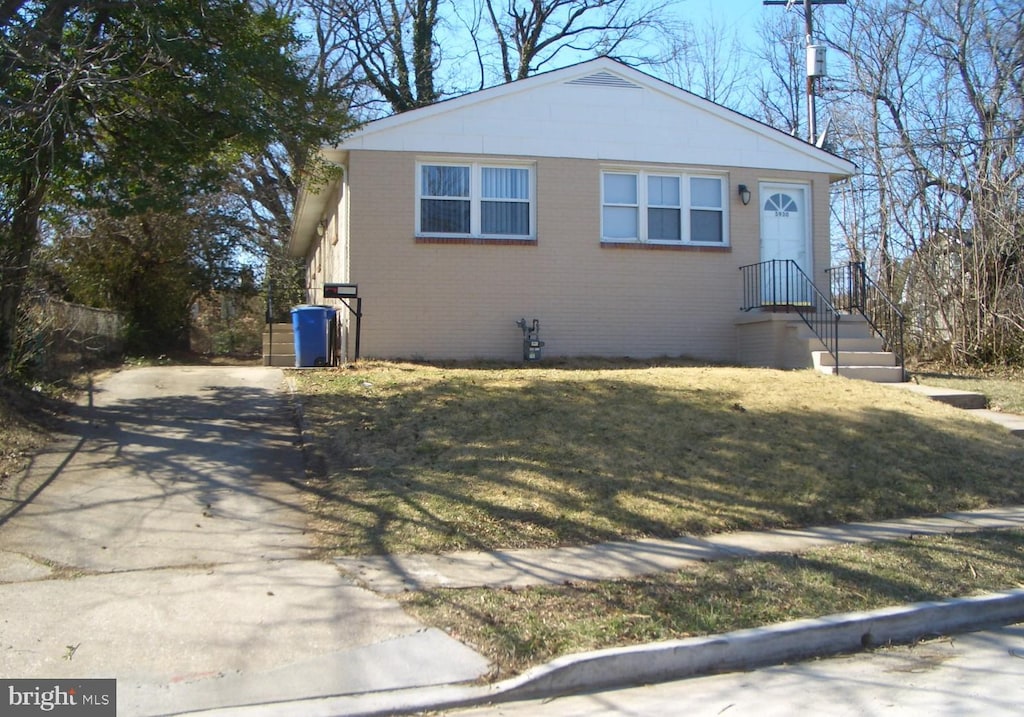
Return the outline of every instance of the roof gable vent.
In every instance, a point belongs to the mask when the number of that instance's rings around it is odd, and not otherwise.
[[[593,74],[581,77],[569,81],[565,84],[576,85],[599,86],[632,89],[641,89],[640,86],[608,71],[600,71]]]

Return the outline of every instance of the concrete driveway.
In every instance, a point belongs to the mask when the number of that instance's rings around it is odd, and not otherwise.
[[[261,367],[154,367],[123,370],[100,382],[73,415],[68,434],[37,458],[0,504],[0,676],[7,678],[112,677],[118,679],[118,715],[158,715],[198,709],[473,680],[487,670],[486,660],[440,631],[423,628],[393,602],[352,585],[331,565],[313,559],[303,506],[301,450],[281,370]]]

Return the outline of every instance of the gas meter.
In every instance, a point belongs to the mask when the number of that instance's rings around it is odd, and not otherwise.
[[[546,344],[539,339],[539,319],[533,319],[532,324],[528,325],[526,319],[523,318],[515,323],[522,330],[523,336],[523,361],[539,361],[542,357],[542,347]]]

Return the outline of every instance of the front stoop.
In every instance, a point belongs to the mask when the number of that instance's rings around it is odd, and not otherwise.
[[[742,312],[736,319],[739,364],[755,366],[767,366],[784,369],[813,368],[825,374],[836,374],[835,361],[826,351],[822,342],[799,316],[774,312]],[[838,324],[839,376],[883,383],[899,383],[904,381],[904,371],[897,363],[895,355],[884,350],[881,340],[861,315],[843,315]]]

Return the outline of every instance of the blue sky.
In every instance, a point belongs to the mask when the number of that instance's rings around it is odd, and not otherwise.
[[[691,20],[697,27],[708,24],[712,19],[723,25],[727,31],[735,29],[740,36],[750,43],[757,42],[757,29],[763,16],[781,14],[788,11],[782,6],[764,6],[761,0],[680,0],[677,4],[677,10],[683,16]]]
[[[678,0],[677,5],[680,12],[693,17],[695,22],[700,18],[715,18],[730,23],[755,27],[763,11],[775,13],[787,11],[782,7],[765,7],[760,0]]]

